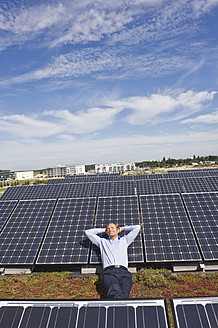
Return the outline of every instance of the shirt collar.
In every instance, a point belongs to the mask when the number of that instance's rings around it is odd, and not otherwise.
[[[117,237],[117,238],[113,240],[109,238],[111,237],[108,237],[108,241],[109,239],[112,243],[113,242],[117,240],[120,240],[120,236]]]

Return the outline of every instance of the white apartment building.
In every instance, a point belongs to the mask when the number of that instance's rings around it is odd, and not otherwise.
[[[133,162],[129,162],[127,163],[123,163],[107,164],[103,164],[95,165],[95,172],[98,173],[120,173],[132,170],[135,170],[135,163]]]
[[[66,166],[67,170],[67,175],[84,175],[85,173],[85,165],[70,165],[70,164]]]
[[[52,167],[46,169],[46,173],[48,177],[61,177],[69,175],[78,175],[85,174],[85,165],[77,165],[72,164],[68,165],[59,165]]]
[[[34,171],[25,171],[21,172],[15,172],[15,179],[18,180],[22,180],[33,179],[34,177]]]

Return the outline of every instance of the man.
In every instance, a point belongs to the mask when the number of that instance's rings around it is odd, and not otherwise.
[[[90,241],[100,248],[101,258],[103,267],[102,280],[104,286],[107,292],[107,297],[117,299],[129,298],[128,297],[133,284],[132,277],[131,273],[127,270],[128,264],[128,257],[127,250],[128,246],[132,243],[138,234],[140,230],[140,225],[136,225],[119,227],[116,223],[112,222],[107,224],[107,228],[97,228],[86,230],[85,232]],[[97,234],[106,232],[108,235],[108,239],[100,238]],[[118,236],[118,234],[123,231],[129,231],[128,234],[122,237]]]

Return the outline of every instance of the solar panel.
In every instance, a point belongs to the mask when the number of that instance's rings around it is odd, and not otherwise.
[[[179,178],[175,179],[160,179],[158,180],[160,188],[161,193],[165,194],[172,193],[183,193],[185,191],[183,186]]]
[[[151,179],[158,180],[159,178],[163,178],[164,176],[164,174],[149,174],[148,177],[148,179],[150,179],[153,180]]]
[[[211,176],[209,177],[204,177],[204,179],[206,182],[206,183],[209,187],[210,191],[218,191],[218,175],[217,177],[213,176],[213,177]]]
[[[130,225],[136,225],[140,224],[140,217],[139,212],[138,201],[137,196],[121,196],[117,197],[113,196],[114,197],[102,197],[98,198],[96,216],[95,227],[105,227],[110,222],[118,222],[119,226]],[[138,235],[132,244],[128,248],[128,259],[129,263],[135,263],[144,261],[141,234]],[[91,263],[100,263],[101,261],[99,248],[93,245],[91,255]],[[103,234],[105,235],[99,236],[103,237],[107,234]]]
[[[48,185],[44,184],[46,185],[33,185],[27,186],[27,187],[24,192],[20,199],[25,200],[36,199],[40,199],[42,198],[45,191],[48,186]]]
[[[62,183],[63,184],[52,184],[48,185],[43,196],[43,199],[52,199],[63,198],[65,195],[68,188],[69,184],[65,183],[66,184]]]
[[[168,195],[154,195],[140,196],[141,214],[145,247],[146,261],[149,262],[172,262],[196,260],[197,261],[201,260],[201,258],[189,221],[181,198],[179,194],[170,194]]]
[[[158,328],[169,328],[169,323],[165,299],[142,299],[140,300],[116,300],[112,301],[108,300],[89,300],[91,301],[79,300],[68,301],[58,300],[18,301],[6,300],[0,302],[0,324],[1,328],[7,328],[11,327],[16,328],[61,328],[65,327],[72,328],[139,328],[147,327]]]
[[[10,218],[2,231],[0,235],[0,264],[33,264],[38,250],[41,243],[53,209],[55,204],[55,200],[29,200],[27,201],[19,201],[19,202]]]
[[[178,172],[168,172],[168,173],[163,175],[163,178],[168,179],[172,179],[179,178],[179,176]]]
[[[137,195],[155,194],[160,194],[160,187],[158,181],[158,180],[153,179],[151,180],[139,180],[135,181],[136,185],[136,191]]]
[[[191,178],[181,178],[181,181],[184,187],[186,193],[199,192],[205,191],[210,191],[205,182],[203,178],[193,177],[189,177]]]
[[[55,184],[66,183],[66,180],[63,178],[52,179],[54,178],[50,179],[48,179],[46,184]]]
[[[192,170],[187,170],[179,171],[179,176],[182,178],[197,177],[202,176],[203,172],[202,174],[202,170],[200,173],[200,171],[191,169]]]
[[[197,238],[199,244],[204,258],[206,260],[218,260],[218,192],[211,192],[209,193],[202,193],[184,194],[182,195],[186,207]]]
[[[88,263],[88,257],[90,244],[85,235],[84,231],[92,227],[94,218],[96,202],[96,198],[90,198],[63,199],[59,199],[56,206],[50,223],[36,262],[38,264],[51,264]]]
[[[65,198],[69,198],[84,197],[88,197],[89,193],[90,183],[71,183],[73,184],[69,184],[69,187],[66,193]]]
[[[136,181],[137,180],[141,180],[148,179],[148,175],[146,174],[142,174],[140,175],[134,175],[134,180]]]
[[[0,231],[10,216],[10,215],[12,212],[17,203],[17,201],[0,201]]]
[[[113,185],[112,181],[107,181],[109,182],[92,182],[90,186],[89,196],[92,197],[106,196],[110,196],[112,191],[112,185]]]
[[[119,177],[119,181],[125,181],[128,180],[126,181],[133,180],[134,180],[134,176],[132,175],[120,175]]]
[[[3,194],[0,199],[1,200],[19,200],[25,190],[26,190],[27,186],[17,186],[15,187],[8,187]]]
[[[117,181],[113,183],[113,188],[112,195],[115,196],[133,195],[137,194],[136,193],[135,188],[135,184],[134,180],[129,180],[131,181]]]
[[[214,328],[218,327],[218,297],[200,297],[198,298],[172,298],[171,301],[173,309],[175,322],[176,322],[176,327],[181,328]]]
[[[94,176],[86,176],[82,177],[75,177],[74,183],[87,183],[94,182],[96,181],[96,177]]]

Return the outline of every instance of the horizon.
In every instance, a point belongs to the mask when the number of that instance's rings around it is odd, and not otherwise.
[[[10,0],[0,5],[0,138],[1,146],[0,169],[26,170],[30,167],[51,167],[63,163],[106,163],[129,162],[133,159],[137,162],[163,158],[191,158],[195,153],[216,155],[218,147],[218,81],[217,77],[218,57],[218,0],[179,0],[175,2],[167,0],[123,0],[99,1],[89,0],[79,3],[74,0],[37,0],[26,1]]]
[[[78,164],[73,163],[69,164],[58,164],[55,166],[77,165],[84,165],[85,167],[88,166],[103,165],[118,164],[122,164],[125,162],[119,162],[115,163],[109,162],[108,163],[104,163],[80,164],[82,163]],[[199,157],[200,159],[203,157],[208,157],[212,156],[213,157],[217,157],[218,155],[201,155],[203,156],[196,155],[191,156],[193,157],[181,158],[169,158],[165,159],[166,161],[170,159],[173,160],[177,161],[180,160],[188,160],[186,159],[192,160],[190,159],[197,160]],[[48,170],[46,169],[50,167],[48,165],[47,167],[41,168],[32,169],[18,170],[13,170],[7,169],[10,170],[12,172],[32,171],[36,172],[37,171],[41,171]],[[165,157],[165,155],[162,159],[156,160],[151,160],[133,161],[129,161],[135,163],[136,165],[145,162],[162,162]],[[157,169],[164,169],[164,167],[159,168],[158,166]],[[4,171],[5,169],[0,168],[0,172],[2,170]],[[207,163],[202,163],[205,165],[210,165]],[[184,163],[183,163],[182,165],[188,165]],[[153,167],[152,169],[154,169]],[[195,159],[194,157],[195,156]],[[195,167],[196,169],[196,166]]]

